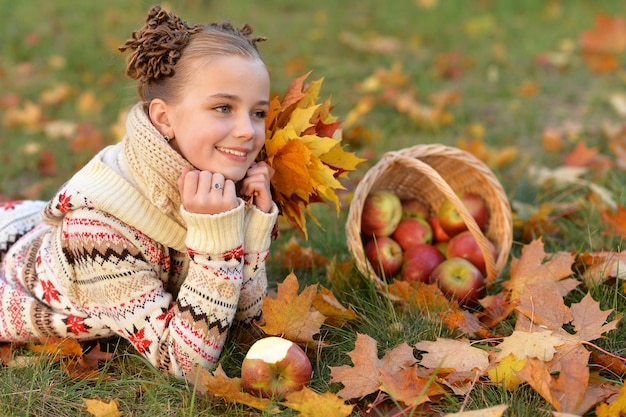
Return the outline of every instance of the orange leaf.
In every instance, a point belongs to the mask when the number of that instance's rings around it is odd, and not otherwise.
[[[357,316],[355,311],[351,308],[346,308],[338,301],[333,293],[328,289],[324,287],[321,287],[319,292],[313,302],[313,304],[317,310],[327,317],[326,322],[337,327],[340,327],[348,321],[355,320]]]
[[[444,389],[430,378],[421,377],[417,375],[416,367],[409,367],[411,368],[402,369],[392,373],[385,369],[381,370],[381,375],[380,377],[381,385],[380,389],[385,392],[392,398],[397,401],[401,402],[410,407],[414,407],[425,402],[431,401],[431,397],[447,394]]]
[[[283,282],[278,284],[277,296],[275,299],[268,297],[263,297],[263,312],[265,323],[260,326],[266,334],[279,336],[295,342],[304,343],[318,342],[313,338],[320,332],[321,326],[327,317],[312,307],[313,301],[317,294],[317,284],[306,287],[298,296],[299,284],[296,275],[291,272]]]
[[[423,341],[419,342],[414,346],[419,350],[427,352],[422,355],[420,365],[430,369],[450,369],[459,372],[484,372],[489,365],[489,355],[487,351],[472,346],[467,339],[458,340],[442,338],[437,338],[437,341]]]
[[[289,241],[278,248],[274,256],[275,261],[280,262],[285,267],[291,269],[297,269],[301,268],[305,269],[318,268],[323,268],[328,263],[328,259],[317,251],[310,247],[303,248],[298,241],[295,236],[292,236]]]
[[[573,151],[563,157],[563,162],[565,166],[586,166],[590,164],[595,156],[599,153],[597,148],[587,148],[583,141],[578,142]]]
[[[346,354],[351,358],[353,366],[345,365],[330,368],[331,374],[331,382],[341,382],[344,387],[336,394],[345,399],[360,398],[378,390],[380,384],[379,375],[383,368],[389,373],[394,374],[413,365],[415,361],[412,348],[404,343],[385,353],[381,360],[378,356],[377,341],[369,336],[358,333],[354,350]]]
[[[60,357],[80,357],[84,354],[80,343],[74,339],[70,339],[48,338],[44,344],[34,344],[29,347],[32,352],[43,353]]]
[[[208,392],[218,397],[222,398],[226,402],[243,404],[256,409],[269,412],[271,414],[277,411],[271,400],[244,392],[242,386],[240,378],[231,378],[226,375],[221,365],[219,365],[212,373],[202,368],[196,369],[197,374],[193,375],[189,378],[190,382],[195,383],[201,390],[201,392]]]
[[[302,388],[304,389],[287,394],[282,404],[299,412],[298,416],[309,417],[316,417],[320,416],[329,417],[345,417],[350,416],[355,405],[349,405],[336,395],[330,392],[319,394],[306,387]]]
[[[616,210],[606,209],[600,211],[601,216],[603,223],[607,226],[605,234],[615,234],[621,236],[626,237],[626,207],[618,203]]]
[[[574,262],[574,256],[565,252],[558,252],[549,256],[544,252],[544,245],[540,237],[522,248],[521,257],[512,259],[510,265],[510,279],[502,285],[506,288],[511,291],[511,298],[515,299],[519,297],[523,291],[526,284],[537,282],[550,282],[555,283],[573,274],[572,265]]]
[[[595,19],[595,28],[582,32],[579,38],[580,45],[585,52],[599,53],[618,54],[626,50],[626,19],[622,17],[614,17],[604,14],[598,14]]]
[[[389,293],[400,298],[421,311],[428,314],[443,312],[452,309],[459,309],[458,304],[450,301],[441,291],[435,283],[431,284],[427,284],[419,282],[413,283],[396,279],[392,284],[388,285],[387,289]]]

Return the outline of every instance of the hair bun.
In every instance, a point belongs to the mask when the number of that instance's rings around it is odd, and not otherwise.
[[[129,49],[133,50],[127,62],[126,74],[132,79],[140,79],[145,82],[155,81],[161,78],[173,75],[176,62],[181,57],[181,52],[189,42],[191,35],[201,30],[202,25],[190,25],[183,21],[174,13],[165,11],[159,5],[155,5],[150,8],[143,27],[133,32],[131,37],[118,49],[123,52]]]

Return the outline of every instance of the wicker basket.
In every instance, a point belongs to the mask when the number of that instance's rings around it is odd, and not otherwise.
[[[346,224],[347,244],[350,251],[360,272],[373,280],[379,290],[384,290],[385,283],[381,277],[377,276],[365,255],[361,233],[361,222],[363,203],[371,191],[388,190],[394,192],[401,198],[417,197],[430,204],[431,210],[436,211],[445,199],[451,200],[477,241],[485,257],[487,286],[492,285],[506,265],[512,244],[512,224],[510,203],[501,185],[491,170],[481,161],[471,154],[457,148],[435,144],[433,145],[418,145],[397,151],[387,152],[365,175],[356,188],[350,207]],[[490,220],[484,234],[456,194],[463,192],[474,192],[480,194],[486,201],[490,214]],[[487,238],[497,247],[495,260],[488,246]]]

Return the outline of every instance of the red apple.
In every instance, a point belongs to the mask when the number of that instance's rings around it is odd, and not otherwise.
[[[431,283],[436,282],[442,292],[453,299],[458,300],[462,305],[473,306],[483,296],[485,289],[485,279],[483,275],[476,266],[467,260],[462,258],[448,258],[437,266],[432,272],[430,278]]]
[[[367,241],[364,246],[365,255],[369,261],[377,275],[389,278],[398,274],[401,270],[403,259],[403,251],[399,243],[387,236],[380,236]]]
[[[442,228],[440,224],[437,216],[431,216],[429,219],[429,223],[433,232],[433,240],[437,243],[446,242],[451,238]]]
[[[400,199],[397,195],[389,191],[374,191],[367,196],[363,204],[361,222],[361,229],[364,235],[369,236],[373,235],[378,236],[389,236],[395,230],[401,219],[402,215],[402,207]]]
[[[391,236],[395,241],[399,243],[403,250],[406,250],[412,246],[425,243],[428,244],[432,243],[433,235],[431,227],[427,220],[420,218],[406,218],[401,220],[397,227]]]
[[[445,260],[445,257],[441,251],[433,245],[427,244],[418,244],[411,247],[404,252],[403,265],[401,272],[401,277],[403,281],[413,282],[417,281],[427,283],[432,272],[439,264]]]
[[[480,270],[482,274],[486,274],[486,267],[485,258],[475,237],[468,231],[464,231],[452,237],[447,246],[446,254],[448,258],[458,257],[466,259],[476,266]],[[487,240],[489,248],[494,258],[496,257],[496,249],[494,245],[491,241]]]
[[[401,203],[403,211],[403,218],[410,218],[415,217],[424,219],[428,219],[430,215],[430,211],[429,207],[426,203],[419,199],[415,198],[405,198],[401,199]]]
[[[283,398],[286,394],[300,390],[311,381],[312,373],[312,366],[310,361],[303,349],[292,341],[279,337],[270,336],[256,341],[249,349],[242,363],[241,374],[242,387],[248,392],[267,398]]]
[[[464,221],[450,200],[444,200],[437,211],[437,216],[440,224],[444,231],[451,237],[459,233],[468,229]],[[481,230],[485,230],[489,219],[489,213],[487,205],[484,199],[479,194],[467,192],[459,195],[460,200],[468,210],[470,214],[474,219]]]

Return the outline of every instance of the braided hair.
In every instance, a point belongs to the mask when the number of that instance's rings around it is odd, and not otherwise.
[[[182,91],[182,87],[188,78],[190,67],[189,62],[196,59],[208,59],[216,55],[236,55],[260,59],[257,42],[266,41],[265,37],[252,37],[253,28],[245,23],[240,29],[236,28],[227,20],[206,25],[196,24],[188,24],[172,12],[167,12],[157,4],[150,8],[143,27],[133,32],[131,37],[118,49],[122,52],[132,50],[127,60],[126,75],[130,78],[138,81],[137,90],[146,107],[155,98],[174,100],[178,97],[177,92]]]

